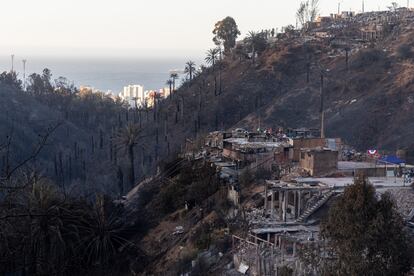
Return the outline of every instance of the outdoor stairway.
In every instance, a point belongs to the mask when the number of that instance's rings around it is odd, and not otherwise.
[[[328,191],[330,192],[325,193],[322,198],[318,201],[311,207],[306,210],[305,211],[302,215],[300,215],[296,221],[299,222],[305,222],[307,218],[311,215],[327,202],[334,193],[333,191]]]

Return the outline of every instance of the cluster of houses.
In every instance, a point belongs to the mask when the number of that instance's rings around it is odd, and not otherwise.
[[[339,14],[332,14],[329,16],[319,16],[315,22],[308,23],[309,25],[310,35],[315,39],[342,39],[346,38],[355,43],[358,42],[371,41],[381,39],[386,31],[396,24],[403,22],[414,22],[414,10],[405,8],[398,8],[394,10],[380,11],[357,13],[349,11],[345,11]]]
[[[409,27],[414,21],[414,9],[402,8],[397,8],[384,11],[377,11],[357,13],[352,11],[346,11],[340,12],[326,16],[318,16],[314,22],[307,22],[302,29],[296,28],[289,28],[283,32],[268,38],[268,45],[278,44],[287,40],[290,45],[303,45],[303,43],[316,44],[327,44],[333,47],[332,57],[344,54],[344,50],[350,51],[351,54],[365,48],[370,43],[380,40],[396,26],[402,24]]]
[[[218,175],[227,189],[228,198],[236,207],[241,205],[241,176],[246,172],[257,175],[264,171],[269,179],[258,181],[258,176],[253,180],[255,185],[262,187],[255,198],[260,198],[255,207],[246,211],[250,229],[247,237],[233,236],[235,270],[241,272],[245,270],[257,275],[263,275],[263,271],[277,271],[278,267],[285,265],[291,266],[299,276],[307,269],[297,259],[297,249],[309,242],[319,242],[319,217],[336,195],[342,193],[346,186],[352,184],[355,175],[362,173],[366,175],[380,193],[392,189],[408,189],[407,174],[412,173],[413,166],[408,165],[401,159],[395,156],[383,156],[367,153],[349,155],[350,151],[340,138],[322,138],[318,129],[283,129],[255,132],[250,132],[241,128],[231,131],[217,131],[206,135],[203,155],[207,162],[216,167]]]

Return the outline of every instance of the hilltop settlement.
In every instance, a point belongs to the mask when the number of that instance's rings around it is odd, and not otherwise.
[[[348,11],[317,17],[317,0],[303,1],[297,13],[297,25],[250,33],[242,40],[235,20],[229,16],[215,24],[213,32],[214,47],[206,52],[205,65],[197,67],[193,61],[185,63],[185,79],[176,71],[172,71],[163,89],[146,91],[139,85],[127,85],[118,97],[85,86],[78,89],[64,77],[53,81],[50,70],[32,74],[22,82],[14,70],[0,74],[0,162],[0,275],[11,275],[258,275],[272,276],[361,275],[414,275],[414,10],[393,4],[385,11],[355,13]]]
[[[143,250],[153,256],[155,246],[165,254],[151,263],[150,270],[161,274],[159,267],[172,267],[182,275],[196,275],[205,271],[217,275],[321,275],[320,264],[332,257],[321,234],[321,223],[348,187],[361,177],[374,187],[377,197],[388,194],[396,205],[396,210],[403,219],[405,228],[414,233],[414,165],[407,163],[407,152],[403,150],[390,151],[373,148],[358,150],[345,142],[347,137],[327,137],[325,133],[331,133],[326,124],[324,76],[326,69],[320,72],[319,113],[313,115],[319,123],[319,128],[288,128],[267,122],[262,124],[260,112],[255,113],[256,119],[245,119],[232,128],[210,132],[205,135],[198,135],[193,139],[187,138],[178,160],[152,178],[145,180],[120,201],[130,209],[154,181],[162,181],[174,195],[162,195],[171,202],[166,207],[172,214],[149,235],[144,238]],[[406,8],[396,8],[389,11],[360,13],[346,12],[328,16],[320,16],[308,26],[309,32],[288,27],[278,35],[267,35],[267,44],[314,45],[330,45],[329,59],[346,58],[346,68],[350,57],[379,42],[397,26],[414,27],[414,11]],[[201,194],[181,197],[181,174],[186,166],[202,175],[206,196],[203,200]],[[246,47],[246,41],[236,42],[236,49]],[[258,57],[254,50],[245,57],[253,60]],[[356,98],[340,104],[349,105],[356,103]]]

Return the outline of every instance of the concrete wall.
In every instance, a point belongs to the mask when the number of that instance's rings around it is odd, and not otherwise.
[[[238,206],[240,202],[240,195],[238,191],[234,189],[234,186],[229,186],[228,191],[228,192],[227,196],[230,201],[236,206]]]
[[[305,171],[309,172],[311,176],[319,176],[333,172],[337,169],[338,159],[338,151],[324,150],[322,151],[302,151],[300,154],[300,167],[304,169]]]
[[[302,138],[298,139],[294,139],[293,142],[293,161],[297,162],[301,159],[300,158],[301,149],[306,148],[308,148],[325,147],[326,143],[326,139],[320,138]]]
[[[301,138],[297,139],[293,139],[293,161],[298,162],[299,162],[300,158],[301,149],[307,148],[309,149],[316,148],[320,147],[318,148],[331,147],[330,143],[333,139],[334,141],[334,150],[336,150],[340,151],[341,149],[341,145],[342,143],[340,138],[335,138],[331,139],[327,138]]]
[[[361,173],[368,177],[385,177],[386,175],[386,171],[385,167],[378,167],[376,168],[359,168],[347,170],[341,170],[341,172],[345,174],[347,176],[352,176],[357,175]]]

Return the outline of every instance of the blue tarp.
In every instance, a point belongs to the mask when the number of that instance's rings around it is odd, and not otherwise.
[[[385,156],[381,158],[381,161],[388,163],[396,164],[398,165],[402,163],[405,163],[405,161],[400,159],[396,156],[389,155],[391,156]]]

